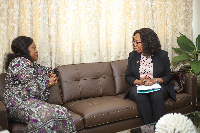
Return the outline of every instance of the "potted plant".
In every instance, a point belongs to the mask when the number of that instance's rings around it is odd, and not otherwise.
[[[196,47],[194,44],[191,40],[184,35],[180,33],[182,35],[178,37],[177,38],[177,42],[180,48],[172,48],[175,52],[179,54],[179,55],[174,57],[171,62],[171,64],[173,64],[175,66],[179,65],[181,63],[185,63],[185,62],[190,64],[189,66],[194,74],[197,75],[200,73],[200,61],[198,60],[198,56],[200,52],[200,36],[199,34],[197,38],[196,39]]]

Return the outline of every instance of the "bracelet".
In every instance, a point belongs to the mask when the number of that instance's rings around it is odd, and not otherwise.
[[[156,82],[157,84],[157,78],[155,78]]]

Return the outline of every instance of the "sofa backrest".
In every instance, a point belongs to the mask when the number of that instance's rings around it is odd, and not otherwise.
[[[55,68],[59,77],[59,82],[62,94],[64,104],[65,103],[74,100],[85,98],[95,97],[109,95],[115,95],[115,88],[113,75],[111,66],[109,62],[105,62],[103,63],[89,63],[81,64],[65,65]]]
[[[1,73],[0,76],[0,101],[3,101],[3,96],[5,85],[5,79],[6,73]]]
[[[126,83],[125,78],[126,69],[128,64],[128,60],[127,59],[123,59],[125,60],[113,61],[112,60],[111,65],[113,72],[115,83],[116,90],[116,94],[119,94],[123,93],[129,88],[129,84]]]

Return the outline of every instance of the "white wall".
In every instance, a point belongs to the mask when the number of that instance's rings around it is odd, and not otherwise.
[[[192,24],[193,30],[193,41],[196,45],[196,39],[197,37],[200,33],[200,0],[193,0],[193,20]]]

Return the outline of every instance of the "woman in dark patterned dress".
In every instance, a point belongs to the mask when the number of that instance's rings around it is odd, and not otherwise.
[[[71,115],[68,109],[64,107],[57,105],[47,103],[48,97],[50,93],[50,87],[57,83],[57,78],[52,69],[47,67],[41,66],[34,63],[38,58],[38,52],[35,44],[30,37],[23,36],[19,36],[13,40],[11,47],[13,52],[7,55],[7,59],[5,64],[5,68],[7,72],[5,82],[4,103],[8,111],[9,121],[16,122],[21,122],[27,124],[27,126],[24,132],[31,133],[49,133],[54,132],[61,133],[72,132],[76,132],[75,126],[72,119]]]

